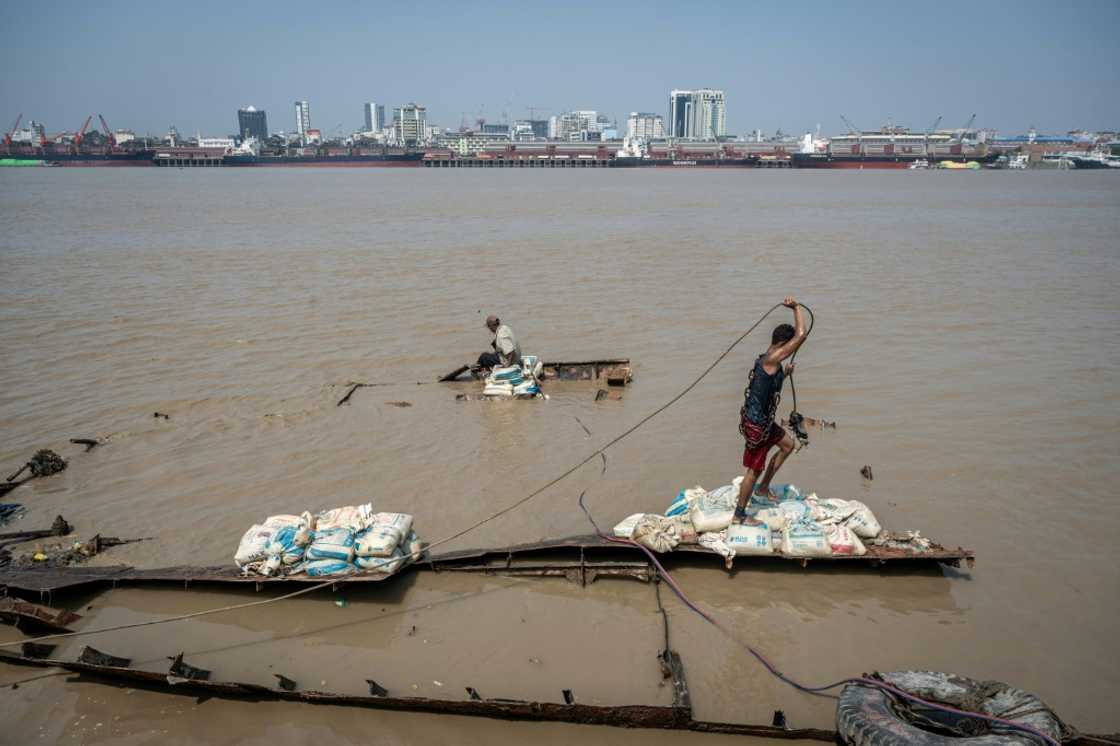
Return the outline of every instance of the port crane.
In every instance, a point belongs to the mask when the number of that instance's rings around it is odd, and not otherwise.
[[[930,137],[936,130],[943,118],[940,114],[932,125],[926,130],[924,141],[924,146],[925,154],[928,158],[930,151],[930,145],[929,141]]]
[[[847,117],[840,113],[840,117],[845,124],[849,129],[849,134],[855,134],[859,135],[862,131],[854,125]]]
[[[74,147],[75,151],[79,150],[86,131],[92,119],[92,115],[89,115],[76,135],[74,139]]]
[[[107,138],[111,152],[117,150],[117,144],[116,139],[112,131],[101,114],[97,114],[102,128]]]
[[[22,120],[23,113],[21,111],[10,130],[4,135],[4,143],[6,148],[10,150],[13,135],[19,127]]]

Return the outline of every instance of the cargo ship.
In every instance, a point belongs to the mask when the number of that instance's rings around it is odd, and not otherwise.
[[[296,153],[260,153],[232,152],[223,156],[221,165],[233,167],[418,167],[425,153],[418,151],[408,151],[372,150],[357,148],[328,148],[312,152]]]
[[[804,136],[800,151],[791,155],[791,165],[795,168],[858,169],[909,169],[919,162],[935,168],[945,162],[965,163],[976,162],[982,165],[991,165],[999,158],[999,153],[989,152],[983,142],[965,141],[959,134],[942,132],[932,133],[913,133],[903,127],[885,127],[876,131],[867,131],[837,136],[826,142],[814,139],[810,133]]]
[[[609,162],[609,166],[617,168],[652,167],[683,168],[695,167],[706,168],[756,168],[762,166],[762,157],[756,153],[743,153],[730,144],[704,143],[651,144],[641,138],[625,138],[623,145]]]
[[[151,166],[155,151],[143,149],[100,152],[69,151],[61,148],[48,147],[42,148],[13,149],[8,153],[0,155],[5,161],[13,162],[6,165],[15,165],[15,161],[56,166],[81,167]]]

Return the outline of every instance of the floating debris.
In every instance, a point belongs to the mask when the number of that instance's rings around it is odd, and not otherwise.
[[[152,414],[154,418],[159,419],[170,420],[170,415],[156,411]]]
[[[411,402],[405,401],[387,401],[386,404],[392,406],[400,408],[408,408],[413,406]]]
[[[49,476],[64,471],[68,463],[56,453],[49,449],[40,449],[17,471],[7,477],[6,481],[10,483],[17,479],[24,471],[30,470],[32,479]]]
[[[870,465],[865,465],[861,468],[860,472],[863,477],[870,481],[873,480],[873,476],[872,469]]]

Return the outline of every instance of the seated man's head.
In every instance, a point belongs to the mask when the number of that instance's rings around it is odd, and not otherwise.
[[[795,330],[793,326],[787,323],[783,323],[774,329],[772,335],[772,345],[781,345],[787,342],[793,338],[795,334]]]
[[[496,332],[500,324],[499,318],[493,315],[487,317],[485,323],[486,327],[492,332]]]

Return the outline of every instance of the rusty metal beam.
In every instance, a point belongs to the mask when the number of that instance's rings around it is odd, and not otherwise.
[[[26,666],[60,668],[97,680],[127,683],[162,692],[194,696],[205,695],[237,700],[262,701],[296,701],[308,703],[459,715],[521,721],[550,721],[614,727],[667,729],[758,736],[786,739],[806,739],[833,742],[835,732],[816,729],[784,729],[771,726],[693,721],[689,705],[661,706],[639,705],[604,706],[573,703],[557,703],[494,698],[452,700],[412,697],[345,695],[319,691],[295,689],[295,681],[281,682],[281,688],[234,682],[216,682],[124,667],[46,658],[37,658],[0,652],[0,662]],[[679,663],[679,656],[671,652],[671,656]]]

